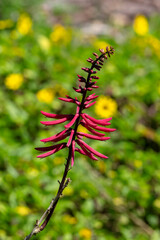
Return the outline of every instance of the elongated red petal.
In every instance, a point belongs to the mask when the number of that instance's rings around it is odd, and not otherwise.
[[[68,118],[66,117],[58,120],[52,121],[40,121],[40,123],[47,126],[50,125],[54,125],[62,123],[68,120]]]
[[[75,152],[76,151],[90,158],[90,159],[98,161],[98,159],[91,153],[89,153],[85,148],[85,151],[81,150],[83,149],[75,148]]]
[[[88,86],[87,91],[92,91],[93,90],[90,86],[89,88]]]
[[[105,137],[105,134],[98,132],[93,129],[86,124],[84,120],[82,120],[81,123],[82,127],[83,126],[89,131],[93,134],[97,136],[103,137],[104,135]]]
[[[48,152],[37,156],[37,158],[44,158],[53,154],[66,147],[66,143],[62,143],[54,146],[56,147],[52,150]]]
[[[92,148],[87,144],[83,141],[79,139],[75,140],[78,142],[76,143],[81,143],[84,147],[95,155],[99,157],[107,159],[108,157],[98,152]]]
[[[79,114],[75,114],[74,118],[66,125],[63,127],[68,128],[69,128],[74,124],[76,120],[79,116]]]
[[[53,139],[54,140],[50,140],[48,141],[47,139],[43,139],[39,141],[45,142],[48,142],[53,141],[51,142],[56,142],[60,141],[64,139],[70,135],[70,132],[68,132],[64,134]]]
[[[39,147],[34,149],[40,151],[45,152],[55,149],[57,146],[58,145],[52,145],[54,146],[43,147]]]
[[[70,114],[55,114],[49,113],[42,111],[40,112],[45,116],[49,118],[53,118],[58,119],[65,118],[66,117],[68,119],[72,119],[74,115]]]
[[[62,131],[53,136],[51,136],[51,137],[40,140],[40,141],[45,142],[54,141],[57,137],[61,137],[62,136],[67,132],[70,130],[66,129]]]
[[[71,166],[73,167],[74,162],[74,158],[75,148],[75,141],[73,139],[72,143],[72,147],[71,160]]]
[[[110,123],[107,123],[113,118],[101,119],[99,120],[94,118],[89,115],[84,113],[85,117],[86,117],[92,121],[92,122],[103,126],[110,125]]]
[[[97,130],[99,130],[105,132],[112,132],[117,130],[112,128],[108,128],[97,126],[93,127]]]
[[[90,107],[96,103],[96,101],[91,103],[86,105],[85,108],[86,109]]]
[[[92,100],[97,98],[98,96],[99,95],[93,96],[90,95],[90,97],[87,97],[86,100]]]
[[[69,147],[71,143],[74,133],[74,130],[72,128],[71,133],[69,139],[66,146]]]
[[[86,105],[90,103],[91,103],[92,100],[87,100],[89,101],[85,101],[84,104]]]
[[[82,149],[82,154],[83,154],[89,157],[90,159],[98,161],[98,159],[90,152],[84,147],[82,143],[78,142],[80,143],[77,142],[78,144]]]
[[[95,89],[100,87],[96,85],[93,85],[92,88],[96,88]]]
[[[88,125],[92,127],[96,127],[98,125],[92,122],[88,119],[86,118],[85,114],[81,114],[82,117]]]
[[[75,101],[72,99],[59,97],[58,99],[59,99],[66,102],[70,102],[74,103]]]
[[[78,135],[83,136],[84,136],[91,139],[103,141],[108,140],[111,138],[109,137],[101,137],[89,134],[81,132],[77,132]]]

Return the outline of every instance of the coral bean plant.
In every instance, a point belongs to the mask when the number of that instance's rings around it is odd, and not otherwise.
[[[44,158],[53,154],[65,148],[68,148],[68,154],[62,179],[59,183],[59,187],[57,193],[55,197],[52,201],[50,205],[39,220],[37,220],[35,225],[32,231],[25,239],[26,240],[30,239],[34,235],[35,235],[44,229],[49,221],[62,194],[64,189],[69,184],[70,180],[67,176],[67,174],[70,169],[70,164],[73,168],[75,157],[75,152],[77,152],[88,157],[93,160],[98,160],[98,157],[106,159],[109,158],[91,147],[83,141],[83,137],[96,140],[103,141],[110,139],[110,137],[106,137],[105,133],[116,131],[114,130],[116,129],[105,127],[111,124],[109,121],[113,118],[101,119],[96,119],[85,113],[85,110],[89,108],[94,105],[96,101],[92,101],[99,96],[94,94],[88,94],[88,92],[91,92],[98,87],[95,80],[99,80],[99,77],[95,75],[102,67],[105,59],[107,59],[114,53],[114,49],[111,47],[106,47],[106,50],[99,48],[100,54],[94,53],[95,59],[89,58],[86,60],[91,64],[90,68],[86,67],[81,69],[87,73],[87,77],[84,77],[78,74],[78,80],[80,83],[78,88],[73,87],[74,91],[82,95],[81,101],[79,101],[77,97],[72,98],[66,94],[66,98],[58,98],[62,101],[70,103],[74,103],[76,106],[76,114],[55,114],[49,113],[42,111],[41,112],[45,117],[53,119],[58,119],[51,121],[41,121],[42,124],[46,126],[55,125],[69,121],[64,127],[64,130],[51,137],[40,140],[45,143],[47,142],[51,143],[51,146],[43,147],[39,147],[35,149],[42,152],[44,152],[36,157],[40,158]],[[78,126],[81,125],[87,129],[91,134],[80,132],[78,132]],[[64,141],[57,144],[56,143],[63,140],[68,137],[68,141]]]

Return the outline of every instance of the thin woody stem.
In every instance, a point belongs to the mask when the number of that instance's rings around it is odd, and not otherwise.
[[[89,72],[88,73],[87,80],[85,86],[85,91],[83,92],[83,96],[81,102],[79,112],[78,111],[79,116],[75,122],[74,133],[71,143],[69,147],[69,151],[66,164],[65,163],[65,167],[62,179],[59,183],[60,184],[55,198],[51,201],[50,205],[47,209],[43,214],[39,221],[38,219],[31,233],[27,236],[26,236],[24,240],[28,240],[31,239],[32,236],[35,235],[40,232],[45,228],[49,221],[54,211],[59,200],[62,195],[63,191],[67,186],[71,180],[69,179],[71,178],[67,178],[68,171],[71,169],[69,168],[72,155],[72,143],[75,139],[77,132],[78,126],[80,122],[81,114],[84,107],[84,105],[87,93],[87,87],[88,89],[90,79],[92,72],[91,70],[95,67],[97,61],[98,61],[105,56],[104,55],[108,52],[104,52],[106,53],[102,53],[92,64]]]

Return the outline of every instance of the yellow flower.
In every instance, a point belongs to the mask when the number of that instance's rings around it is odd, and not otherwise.
[[[77,131],[79,132],[88,133],[88,130],[84,127],[81,125],[79,125]]]
[[[155,54],[159,57],[160,57],[160,40],[155,37],[150,35],[150,37],[149,35],[146,39],[146,41],[150,46]]]
[[[30,17],[25,13],[23,14],[21,14],[18,20],[17,24],[17,28],[20,34],[21,33],[23,35],[25,35],[31,32],[32,26],[32,21]]]
[[[120,197],[115,197],[117,198],[113,198],[113,202],[115,206],[119,206],[124,204],[124,200]]]
[[[98,161],[97,164],[98,168],[101,173],[105,173],[106,171],[106,165],[104,161]]]
[[[66,97],[64,96],[68,93],[66,89],[61,86],[60,84],[56,84],[54,87],[55,92],[61,97]],[[57,71],[57,66],[55,66],[55,67]],[[61,70],[62,70],[62,69],[61,68]]]
[[[160,199],[156,199],[153,203],[153,204],[156,208],[160,209]]]
[[[146,17],[142,15],[137,15],[134,20],[133,27],[135,32],[139,35],[143,36],[147,34],[149,30],[149,26],[148,21]]]
[[[13,74],[8,75],[5,80],[5,84],[8,89],[15,90],[19,89],[22,84],[24,80],[22,74],[17,73],[13,73]]]
[[[76,224],[77,223],[77,219],[75,217],[71,216],[68,214],[67,214],[63,216],[62,220],[67,223],[72,224]]]
[[[95,105],[95,113],[101,117],[104,118],[112,117],[117,111],[117,105],[116,101],[109,97],[105,96],[100,96],[97,101]]]
[[[88,198],[89,195],[87,191],[82,189],[80,192],[80,194],[81,198],[85,199]]]
[[[57,165],[63,164],[65,162],[65,158],[63,157],[55,157],[53,160],[54,164]]]
[[[63,26],[59,24],[58,24],[54,26],[54,29],[50,36],[53,43],[58,44],[66,44],[70,42],[71,40],[71,31],[68,29],[67,29]]]
[[[108,177],[113,179],[114,178],[116,177],[116,172],[112,170],[108,171]]]
[[[88,239],[87,240],[91,239],[92,234],[91,230],[87,228],[84,228],[80,230],[79,233],[80,237],[84,239]]]
[[[47,103],[51,103],[53,101],[54,97],[54,93],[52,89],[46,88],[47,89],[42,89],[39,91],[38,91],[36,95],[39,101],[42,102]]]
[[[97,49],[104,49],[105,50],[107,46],[110,47],[110,44],[106,43],[108,42],[97,40],[96,39],[93,43],[94,48]]]
[[[141,168],[142,166],[142,161],[138,160],[136,160],[133,162],[135,167],[137,168]]]
[[[45,36],[44,35],[40,35],[38,38],[38,42],[42,50],[47,51],[49,51],[50,47],[50,40]]]
[[[68,186],[64,189],[64,191],[63,192],[65,196],[71,196],[72,195],[74,191],[72,187]]]
[[[16,207],[16,209],[15,209],[18,214],[22,216],[24,216],[28,215],[31,211],[27,206],[22,206],[24,205]]]
[[[23,57],[24,57],[25,53],[24,54],[24,49],[17,47],[13,47],[12,49],[12,53],[14,56]]]
[[[39,172],[36,168],[28,168],[27,173],[29,177],[34,177],[38,176]]]
[[[13,25],[13,21],[11,19],[7,19],[5,20],[0,20],[0,30],[6,29],[7,28],[11,28]]]

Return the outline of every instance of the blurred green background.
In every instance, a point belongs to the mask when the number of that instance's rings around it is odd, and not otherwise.
[[[160,59],[160,16],[154,13],[146,16],[140,13],[136,14],[128,21],[121,19],[115,21],[104,19],[104,24],[101,31],[97,33],[94,23],[91,28],[87,25],[76,25],[71,17],[74,12],[75,16],[78,8],[72,5],[64,5],[48,7],[47,2],[41,1],[15,1],[7,0],[0,3],[0,159],[0,240],[24,239],[25,235],[30,233],[34,223],[42,214],[56,193],[58,186],[57,180],[62,178],[67,150],[63,150],[53,156],[43,159],[37,159],[34,148],[42,145],[40,139],[48,137],[63,129],[63,124],[54,127],[46,128],[39,123],[45,118],[40,114],[40,110],[55,113],[70,113],[75,112],[75,106],[61,102],[57,99],[66,95],[77,96],[71,87],[77,85],[77,74],[82,74],[81,67],[89,66],[85,59],[92,56],[92,52],[96,52],[107,45],[112,45],[115,49],[115,54],[108,60],[99,74],[100,78],[98,82],[100,88],[96,91],[100,96],[95,107],[90,108],[87,112],[96,118],[113,117],[111,127],[115,127],[117,131],[111,134],[111,139],[105,143],[103,142],[84,140],[90,145],[100,152],[110,156],[108,160],[94,162],[87,158],[80,156],[77,152],[74,167],[68,174],[72,181],[59,202],[54,215],[44,231],[32,239],[49,240],[91,240],[160,240],[160,131],[160,83],[159,79]]]

